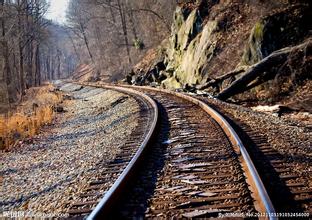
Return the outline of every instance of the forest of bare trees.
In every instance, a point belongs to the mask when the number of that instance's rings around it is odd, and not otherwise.
[[[72,71],[74,64],[74,58],[63,44],[68,38],[64,28],[51,22],[44,18],[44,16],[48,8],[48,3],[44,0],[0,0],[0,85],[0,108],[7,108],[11,103],[15,103],[21,100],[24,94],[26,89],[35,86],[39,86],[43,81],[62,77]]]
[[[46,19],[45,15],[49,6],[47,0],[0,0],[0,106],[0,110],[20,101],[28,88],[41,85],[43,81],[68,77],[79,64],[85,64],[94,69],[96,76],[113,81],[121,78],[143,57],[147,50],[153,48],[169,35],[173,12],[176,5],[176,0],[146,0],[142,1],[130,0],[70,0],[67,12],[67,24],[56,24]]]
[[[156,46],[170,33],[170,28],[173,14],[176,4],[176,0],[146,0],[142,1],[132,0],[71,0],[69,4],[68,13],[68,27],[75,49],[77,58],[83,63],[90,65],[91,64],[102,78],[110,78],[110,80],[119,79],[135,64],[140,60],[147,50]]]

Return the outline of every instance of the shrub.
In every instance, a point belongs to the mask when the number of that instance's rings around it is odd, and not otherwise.
[[[20,105],[14,113],[4,115],[0,115],[0,150],[8,150],[21,140],[27,138],[31,137],[37,134],[42,126],[51,123],[53,119],[54,115],[53,106],[61,102],[62,100],[61,94],[51,92],[51,85],[43,87],[36,88],[29,92],[26,96],[27,100]]]

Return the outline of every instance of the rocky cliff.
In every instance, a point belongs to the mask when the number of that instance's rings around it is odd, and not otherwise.
[[[150,84],[167,88],[182,89],[194,91],[199,90],[217,95],[232,85],[236,81],[256,68],[256,73],[244,84],[240,84],[241,89],[234,86],[233,94],[236,100],[272,100],[279,95],[288,95],[299,87],[310,83],[311,75],[311,24],[312,16],[311,3],[307,1],[285,1],[279,0],[275,1],[245,0],[236,1],[216,0],[197,0],[179,4],[174,14],[172,29],[170,38],[166,40],[156,49],[147,56],[143,62],[139,63],[127,77],[128,83],[141,84]],[[271,61],[270,54],[289,47],[289,53]],[[266,57],[270,64],[265,63],[264,68],[258,70],[257,64],[261,63]],[[295,49],[301,43],[302,47]],[[227,94],[226,98],[232,97]]]

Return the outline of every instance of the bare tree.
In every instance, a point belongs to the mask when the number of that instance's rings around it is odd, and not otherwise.
[[[43,80],[50,79],[53,77],[62,77],[72,70],[76,59],[72,57],[71,47],[65,45],[69,45],[65,29],[60,28],[56,32],[56,26],[46,19],[44,17],[48,6],[45,0],[0,0],[0,108],[4,105],[8,106],[10,103],[19,101],[25,93],[26,89],[32,86],[39,86]],[[54,72],[57,72],[57,76],[55,76]],[[60,33],[56,36],[55,32]],[[53,70],[57,68],[57,71]]]
[[[176,5],[176,1],[156,0],[146,0],[142,1],[130,0],[71,0],[68,15],[69,29],[71,30],[72,42],[78,49],[78,45],[83,44],[82,50],[77,50],[83,62],[92,54],[92,62],[85,62],[87,64],[91,63],[105,76],[108,72],[111,76],[121,75],[128,70],[142,58],[147,50],[158,45],[164,38],[168,36],[174,9]]]

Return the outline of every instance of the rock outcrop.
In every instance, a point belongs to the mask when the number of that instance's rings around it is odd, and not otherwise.
[[[203,70],[205,66],[213,56],[216,48],[217,40],[213,34],[216,30],[218,24],[214,21],[209,21],[204,25],[198,8],[192,11],[185,21],[182,20],[184,16],[181,8],[178,8],[175,14],[175,21],[173,25],[173,33],[170,39],[170,43],[167,49],[167,55],[165,61],[167,72],[172,73],[172,76],[162,82],[162,85],[167,88],[181,87],[184,85],[200,84],[205,74]]]
[[[154,59],[150,59],[152,65],[146,69],[134,70],[128,77],[128,82],[141,85],[146,84],[174,89],[201,89],[213,94],[217,95],[250,70],[251,67],[274,52],[283,48],[299,45],[312,36],[312,14],[311,3],[307,0],[300,0],[284,1],[280,0],[272,1],[248,0],[234,1],[197,0],[178,5],[174,17],[170,38],[156,49]],[[311,79],[308,73],[311,62],[309,51],[302,53],[297,51],[289,54],[289,59],[263,70],[267,72],[276,72],[272,74],[260,74],[255,83],[246,86],[245,94],[234,96],[238,100],[251,99],[255,100],[274,99],[280,95],[278,90],[285,87],[285,83],[289,84],[286,93],[290,93],[307,80]],[[301,64],[297,66],[291,65],[295,61]]]

